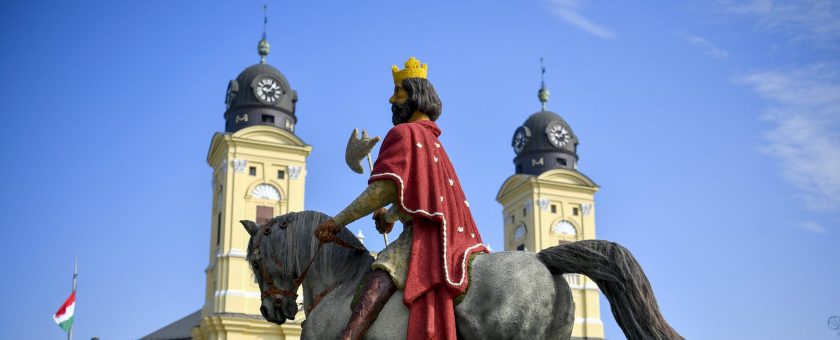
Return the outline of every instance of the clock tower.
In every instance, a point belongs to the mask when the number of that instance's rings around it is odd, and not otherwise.
[[[208,164],[212,169],[212,202],[210,232],[204,301],[200,314],[200,324],[191,331],[192,339],[298,339],[303,315],[281,326],[267,322],[260,314],[260,292],[245,258],[249,236],[239,221],[250,220],[262,223],[274,216],[303,210],[307,158],[312,148],[301,140],[294,132],[297,121],[295,110],[297,95],[281,72],[265,62],[270,46],[264,36],[258,46],[261,62],[244,69],[236,79],[229,82],[225,98],[225,132],[218,132],[212,138],[207,157]]]
[[[495,199],[503,205],[504,250],[538,251],[560,244],[595,238],[594,195],[599,188],[594,182],[578,170],[577,146],[579,141],[568,123],[556,113],[546,110],[549,93],[543,83],[537,95],[543,105],[541,110],[529,116],[524,123],[515,130],[512,140],[512,145],[516,155],[514,159],[515,173],[504,182]],[[581,274],[564,274],[572,290],[575,306],[575,322],[572,334],[572,339],[604,339],[604,333],[600,315],[599,290],[594,282]]]

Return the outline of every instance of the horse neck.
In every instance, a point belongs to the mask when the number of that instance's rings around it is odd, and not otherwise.
[[[314,294],[318,294],[328,290],[332,290],[348,284],[355,288],[358,282],[370,269],[370,265],[373,259],[369,252],[346,248],[339,246],[334,243],[323,244],[319,250],[316,245],[312,253],[315,259],[310,267],[303,284],[305,293]],[[311,259],[307,257],[306,262],[297,261],[304,266]],[[352,233],[346,231],[352,237]]]

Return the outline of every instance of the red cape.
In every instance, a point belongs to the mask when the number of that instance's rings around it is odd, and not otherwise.
[[[455,323],[452,299],[466,290],[468,279],[466,272],[466,261],[471,253],[488,251],[482,241],[469,209],[469,204],[463,192],[453,167],[438,138],[441,132],[433,121],[418,121],[396,125],[386,135],[369,181],[390,180],[395,184],[398,192],[397,206],[413,217],[412,249],[404,294],[404,303],[410,308],[408,339],[440,338],[455,339]]]

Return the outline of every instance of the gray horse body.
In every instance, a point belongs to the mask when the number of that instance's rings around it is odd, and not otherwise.
[[[455,308],[458,336],[462,339],[570,339],[574,321],[574,304],[571,291],[561,273],[588,271],[598,275],[594,280],[600,285],[615,285],[606,296],[620,303],[625,283],[618,276],[629,276],[603,267],[604,255],[586,253],[592,245],[585,245],[583,254],[574,252],[571,260],[556,256],[569,253],[560,248],[548,253],[506,252],[477,255],[471,265],[470,285],[462,301]],[[257,266],[266,266],[277,288],[288,290],[293,288],[292,282],[304,272],[307,263],[315,257],[303,280],[304,306],[307,320],[302,325],[302,339],[337,339],[350,318],[352,301],[357,289],[370,271],[373,258],[348,229],[342,230],[337,236],[357,249],[351,249],[331,243],[320,246],[312,231],[318,225],[330,217],[318,212],[306,211],[276,217],[261,227],[249,221],[241,221],[252,236],[248,248],[248,257],[262,290],[266,290],[266,282]],[[400,339],[406,337],[408,310],[403,303],[402,291],[396,291],[366,335],[364,339]],[[665,324],[670,333],[651,329],[646,320],[636,321],[639,316],[659,320],[662,316],[637,306],[626,306],[629,316],[616,317],[629,339],[682,339]],[[280,324],[295,317],[297,309],[294,299],[283,297],[263,297],[261,312],[268,321]],[[602,240],[594,245],[615,249]],[[254,254],[254,241],[260,242],[258,254]],[[579,258],[595,256],[600,262]],[[646,278],[640,289],[648,288]],[[580,263],[595,267],[585,269]],[[317,295],[323,296],[314,306]]]
[[[533,253],[517,252],[504,252],[477,256],[472,265],[471,284],[462,302],[456,306],[455,313],[458,332],[462,339],[570,339],[574,317],[571,291],[562,276],[552,276]],[[333,290],[308,315],[303,327],[302,339],[333,339],[338,337],[350,318],[351,311],[350,307],[356,288],[364,277],[360,276]],[[403,303],[402,291],[398,291],[392,297],[366,335],[364,339],[396,339],[405,338],[408,320],[408,310]],[[510,268],[519,268],[519,275],[510,275],[506,272]],[[303,292],[309,291],[305,280]]]

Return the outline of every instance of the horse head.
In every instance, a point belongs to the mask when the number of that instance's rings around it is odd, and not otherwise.
[[[335,243],[321,244],[312,232],[320,224],[331,217],[318,211],[305,211],[276,216],[262,225],[246,220],[240,221],[250,235],[246,259],[251,267],[261,291],[261,313],[266,320],[281,325],[287,320],[293,320],[298,311],[297,296],[298,289],[307,278],[310,295],[304,297],[304,305],[308,308],[307,313],[318,304],[319,300],[340,283],[353,278],[360,271],[369,270],[372,258],[369,252],[353,234],[344,227],[338,234],[339,238]],[[310,279],[306,276],[311,272]]]
[[[251,221],[245,220],[240,221],[250,235],[248,246],[247,259],[258,283],[261,294],[261,303],[260,312],[266,320],[278,324],[282,324],[287,320],[293,320],[298,311],[297,298],[297,290],[302,280],[298,252],[305,252],[296,239],[308,235],[300,235],[307,232],[311,237],[311,232],[300,230],[295,223],[298,212],[273,218],[261,226]]]

